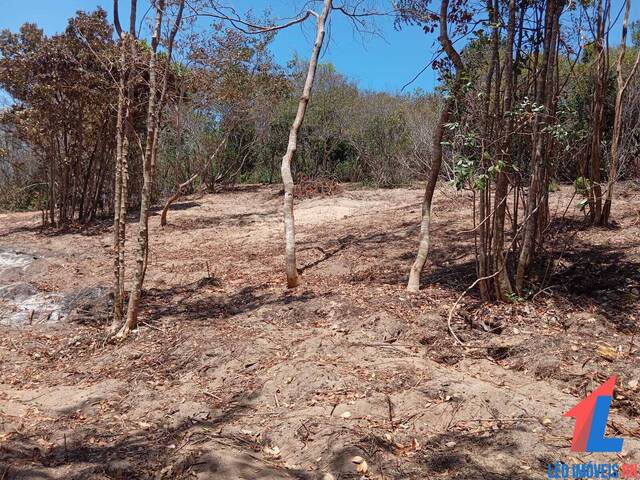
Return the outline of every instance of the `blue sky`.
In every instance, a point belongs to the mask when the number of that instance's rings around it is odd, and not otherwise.
[[[322,62],[332,62],[338,70],[357,82],[363,88],[380,91],[397,92],[421,70],[433,56],[435,36],[426,35],[417,27],[406,27],[401,31],[396,31],[390,18],[377,19],[377,26],[383,38],[355,33],[350,23],[341,15],[334,15],[331,25],[328,48],[324,52]],[[0,19],[0,27],[15,30],[26,21],[37,23],[48,35],[60,31],[66,26],[67,19],[78,10],[91,10],[99,5],[109,12],[111,18],[113,0],[0,0],[3,13]],[[313,21],[304,26],[296,26],[279,33],[273,44],[273,53],[278,63],[285,64],[296,52],[303,58],[308,58],[313,39]],[[303,0],[228,0],[229,4],[233,5],[241,12],[251,9],[258,15],[267,9],[271,9],[272,15],[278,17],[290,17],[300,10]],[[436,75],[429,67],[411,86],[408,90],[418,87],[428,91],[432,90],[436,83]],[[632,20],[640,18],[640,3],[632,1]],[[619,11],[623,0],[613,0],[614,15]],[[612,31],[611,38],[614,45],[620,34],[619,28]],[[380,0],[380,4],[391,4]],[[204,20],[201,27],[206,28]]]

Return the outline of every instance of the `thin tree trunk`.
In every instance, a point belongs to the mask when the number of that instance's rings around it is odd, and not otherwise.
[[[198,176],[197,172],[189,179],[185,182],[179,185],[174,194],[166,202],[161,215],[160,223],[163,227],[167,225],[167,213],[171,205],[181,197],[185,188],[195,180]]]
[[[160,223],[163,227],[167,225],[167,217],[170,206],[182,196],[184,188],[194,181],[199,176],[203,179],[210,164],[216,157],[221,149],[226,145],[229,136],[225,136],[221,142],[219,143],[214,152],[210,157],[209,161],[201,171],[200,174],[196,173],[188,180],[178,186],[175,193],[167,201],[162,211]]]
[[[432,159],[429,173],[426,185],[422,208],[422,218],[420,228],[420,240],[416,258],[411,268],[407,286],[407,290],[414,292],[419,291],[420,285],[420,276],[426,262],[429,252],[430,242],[431,211],[434,192],[440,172],[442,160],[442,143],[444,136],[445,126],[448,122],[451,110],[454,108],[455,102],[451,96],[445,103],[440,114],[434,134],[432,146]]]
[[[407,290],[417,292],[420,287],[420,276],[426,262],[429,251],[430,241],[430,234],[431,212],[433,196],[439,175],[443,157],[442,148],[445,126],[449,119],[450,114],[455,106],[455,102],[460,86],[464,65],[459,54],[455,49],[449,37],[448,30],[448,12],[449,0],[442,0],[440,11],[440,28],[439,41],[443,49],[456,68],[456,76],[449,96],[445,102],[433,137],[431,167],[427,181],[423,203],[420,236],[420,241],[416,258],[411,268],[407,286]]]
[[[507,269],[504,248],[504,232],[509,180],[508,175],[508,169],[511,163],[510,159],[512,143],[513,116],[510,114],[513,106],[514,79],[515,75],[513,65],[513,50],[515,38],[516,18],[516,0],[509,0],[509,17],[507,31],[507,37],[505,49],[505,61],[504,74],[506,78],[504,101],[504,112],[508,113],[506,119],[506,125],[504,133],[505,141],[503,152],[500,156],[503,167],[496,177],[495,202],[495,214],[493,228],[493,250],[494,270],[497,274],[494,280],[495,295],[498,301],[507,301],[512,290]]]
[[[99,201],[101,196],[104,185],[106,174],[108,170],[107,161],[109,157],[109,153],[103,150],[103,158],[100,163],[100,167],[98,175],[96,182],[95,190],[93,192],[91,200],[91,205],[87,214],[88,222],[90,222],[95,219]]]
[[[114,309],[111,328],[113,332],[119,328],[122,322],[123,308],[123,278],[122,271],[124,267],[121,263],[121,237],[120,222],[122,197],[123,159],[123,144],[125,133],[125,120],[126,70],[127,66],[126,53],[127,46],[124,36],[120,41],[120,77],[118,91],[117,116],[116,129],[116,149],[115,172],[114,199],[113,246],[114,256],[114,275],[115,279],[113,295],[114,297]]]
[[[55,206],[56,202],[55,195],[55,168],[54,161],[49,161],[49,171],[48,194],[48,205],[50,221],[50,224],[55,227],[56,223],[55,216]]]
[[[118,8],[119,4],[118,0],[114,0],[114,24],[120,40],[120,76],[118,92],[118,99],[116,133],[116,154],[114,200],[114,273],[115,277],[114,292],[114,311],[111,327],[111,333],[115,334],[122,324],[124,309],[125,274],[126,223],[128,195],[128,166],[130,109],[137,47],[135,30],[137,4],[137,0],[131,0],[131,9],[129,33],[123,31],[121,27]],[[100,185],[97,187],[95,204],[97,205]]]
[[[624,108],[624,99],[628,86],[634,77],[638,69],[640,62],[640,49],[638,52],[633,67],[626,80],[623,78],[623,62],[626,51],[626,46],[628,30],[628,23],[630,14],[631,0],[626,0],[625,13],[623,22],[622,37],[616,65],[617,91],[615,104],[614,125],[611,149],[611,164],[608,176],[606,192],[606,198],[602,215],[602,224],[607,225],[610,221],[611,210],[614,186],[617,180],[620,154],[619,149],[622,127],[622,115]]]
[[[324,0],[322,13],[317,18],[316,37],[301,98],[299,102],[296,116],[290,130],[287,150],[282,160],[281,171],[284,189],[284,198],[283,207],[286,263],[287,287],[294,288],[298,286],[300,281],[297,269],[295,243],[294,204],[294,183],[291,170],[291,164],[297,149],[297,137],[305,115],[315,77],[319,56],[325,36],[325,25],[332,7],[332,0]]]
[[[117,338],[123,338],[132,330],[137,328],[140,299],[146,271],[149,247],[148,243],[149,233],[149,212],[156,160],[162,107],[163,107],[168,83],[168,74],[172,59],[174,40],[180,25],[185,4],[185,0],[180,0],[179,9],[168,39],[166,62],[162,87],[158,93],[158,85],[156,68],[157,62],[157,51],[161,36],[162,19],[164,14],[165,0],[158,0],[155,5],[156,17],[153,33],[149,63],[149,95],[147,117],[147,133],[145,149],[143,156],[143,185],[141,197],[140,214],[138,234],[138,247],[136,255],[136,266],[133,285],[129,299],[126,322],[117,334]],[[159,92],[161,97],[156,99]]]
[[[492,28],[491,59],[485,80],[485,92],[482,121],[483,134],[484,140],[492,137],[498,103],[500,86],[499,51],[499,34],[498,9],[494,7],[493,0],[487,0],[486,4]],[[491,180],[488,174],[486,184],[480,193],[478,206],[480,223],[477,230],[479,237],[477,257],[477,270],[479,279],[478,286],[482,300],[489,301],[491,297],[488,278],[493,267],[491,248],[491,215],[491,203],[490,199],[491,185]],[[482,173],[487,174],[487,166],[486,155],[493,153],[483,146],[480,157],[480,164]],[[495,98],[491,96],[495,87]],[[494,111],[491,109],[493,99]]]
[[[174,42],[181,22],[185,4],[185,0],[180,0],[178,4],[178,12],[172,27],[168,38],[167,51],[167,57],[163,74],[163,82],[160,91],[159,100],[156,108],[155,125],[151,150],[151,178],[155,178],[155,173],[157,162],[158,145],[162,119],[165,103],[168,84],[169,72],[171,65]],[[148,264],[149,247],[148,234],[148,225],[147,227],[143,267],[141,281],[143,286]]]
[[[546,113],[537,113],[534,128],[534,145],[532,162],[533,166],[530,183],[524,221],[524,231],[522,245],[516,273],[516,289],[519,295],[523,294],[525,275],[530,265],[534,250],[538,219],[537,213],[539,208],[540,196],[544,181],[544,141],[546,137],[543,130],[546,119]],[[557,5],[556,0],[549,0],[546,8],[543,58],[536,84],[536,105],[548,105],[547,90],[548,71],[551,67],[550,62],[552,57],[553,41],[559,14],[562,7]],[[561,5],[565,0],[560,0]]]
[[[592,132],[591,139],[590,172],[590,213],[593,224],[602,225],[602,206],[601,163],[602,125],[603,121],[607,79],[608,75],[607,61],[608,53],[605,47],[605,39],[606,19],[608,11],[608,0],[603,10],[603,0],[598,0],[597,30],[595,42],[597,55],[597,66],[593,99],[591,124]]]
[[[145,147],[142,160],[143,168],[143,184],[141,196],[139,225],[137,239],[136,266],[133,283],[129,298],[126,321],[116,336],[123,339],[129,332],[137,327],[137,321],[144,271],[144,262],[147,250],[148,230],[148,220],[153,178],[152,173],[152,150],[155,137],[155,132],[157,113],[156,109],[157,93],[157,74],[156,69],[158,44],[160,40],[162,21],[164,10],[164,0],[158,0],[155,6],[156,14],[148,65],[149,79],[147,120],[147,133]]]
[[[129,147],[128,124],[125,124],[123,135],[121,162],[121,197],[119,207],[120,212],[118,216],[118,265],[119,269],[118,274],[118,287],[120,291],[121,303],[120,308],[123,309],[124,305],[125,279],[126,225],[128,209],[129,179],[129,170],[128,165]],[[129,91],[126,95],[125,121],[129,122],[130,110],[131,92]],[[120,321],[116,326],[114,318],[114,332],[122,323],[122,309],[121,312]]]

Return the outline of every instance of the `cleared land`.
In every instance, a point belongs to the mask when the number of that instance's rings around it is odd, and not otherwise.
[[[546,479],[547,464],[555,462],[640,462],[638,307],[640,295],[640,191],[629,185],[620,188],[613,211],[621,229],[567,229],[583,221],[568,187],[551,194],[552,234],[548,249],[555,266],[544,272],[546,286],[529,302],[483,306],[472,291],[456,310],[451,327],[466,345],[457,345],[446,324],[450,307],[474,279],[473,242],[470,195],[443,188],[437,193],[432,253],[419,295],[407,295],[403,286],[415,251],[422,190],[347,190],[334,196],[301,200],[295,209],[304,286],[292,292],[284,289],[280,196],[277,188],[260,187],[184,200],[170,212],[168,227],[159,227],[159,214],[151,218],[151,251],[139,331],[123,344],[105,344],[106,296],[112,277],[110,222],[81,231],[39,232],[37,214],[0,214],[0,284],[4,289],[0,347],[0,478],[134,478],[273,479],[360,478],[354,455],[367,460],[366,478]],[[609,433],[625,437],[624,456],[569,454],[573,420],[561,417],[589,391],[614,373],[620,375]],[[40,294],[40,311],[27,303]],[[136,232],[131,218],[130,242]]]

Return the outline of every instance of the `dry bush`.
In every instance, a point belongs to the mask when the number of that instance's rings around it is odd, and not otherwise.
[[[309,179],[305,174],[300,174],[294,189],[294,194],[296,198],[310,198],[330,196],[341,193],[343,190],[342,186],[334,179],[328,178],[322,178]]]

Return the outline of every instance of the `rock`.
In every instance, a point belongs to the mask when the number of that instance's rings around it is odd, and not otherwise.
[[[21,272],[33,262],[35,257],[26,253],[17,251],[4,247],[0,247],[0,277],[4,280],[15,276],[19,276]],[[12,278],[12,280],[16,280],[18,278]]]
[[[21,302],[32,296],[36,295],[38,291],[35,287],[28,283],[21,282],[13,284],[0,287],[0,301]]]
[[[102,286],[95,286],[81,289],[66,295],[61,303],[61,309],[69,322],[88,321],[99,321],[108,318],[112,303],[112,298],[110,290]]]
[[[25,325],[46,323],[59,321],[63,315],[61,314],[59,305],[62,295],[44,292],[40,293],[25,287],[20,287],[15,297],[3,299],[3,307],[7,313],[0,318],[0,324],[9,325]],[[35,294],[28,295],[26,294],[35,292]]]

